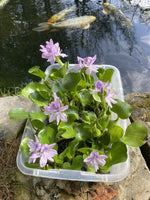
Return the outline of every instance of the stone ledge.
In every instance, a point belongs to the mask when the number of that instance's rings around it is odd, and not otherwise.
[[[6,97],[1,97],[0,100],[0,111],[1,115],[0,122],[0,139],[4,139],[5,137],[5,140],[12,140],[17,137],[18,133],[24,128],[24,123],[25,125],[26,120],[11,120],[9,117],[8,112],[9,114],[10,109],[19,107],[25,109],[26,112],[28,112],[30,111],[32,106],[32,102],[29,100],[23,97],[19,96],[10,96]]]
[[[132,113],[130,118],[131,122],[137,121],[141,123],[147,127],[148,129],[149,134],[148,135],[147,142],[141,147],[141,151],[146,161],[147,165],[149,168],[150,170],[150,93],[130,93],[132,94],[127,94],[125,97],[125,101],[131,105],[132,107]]]

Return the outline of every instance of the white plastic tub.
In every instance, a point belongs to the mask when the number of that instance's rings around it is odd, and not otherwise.
[[[17,157],[17,165],[19,169],[23,174],[46,178],[57,179],[72,180],[76,181],[97,182],[118,182],[122,180],[126,177],[128,173],[130,168],[129,149],[128,150],[128,157],[126,161],[127,162],[120,163],[112,166],[109,174],[96,174],[92,172],[89,172],[77,170],[54,169],[45,170],[26,167],[24,164],[25,160],[22,156],[21,150],[19,149]],[[114,69],[114,72],[111,83],[112,83],[112,89],[116,91],[117,91],[119,99],[124,100],[123,90],[122,85],[121,79],[119,71],[116,67],[109,65],[94,65],[98,67],[101,67],[106,69],[111,68],[109,69]],[[34,132],[29,121],[27,121],[23,134],[23,138],[22,139],[26,137],[33,137]],[[127,126],[127,120],[120,120],[118,124],[125,130]],[[48,73],[51,67],[56,67],[59,65],[54,65],[47,68],[46,73]],[[73,63],[72,65],[69,66],[73,66]]]

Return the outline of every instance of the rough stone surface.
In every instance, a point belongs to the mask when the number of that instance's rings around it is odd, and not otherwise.
[[[10,110],[10,109],[20,107],[26,109],[24,110],[28,112],[31,110],[32,102],[29,100],[23,97],[17,96],[10,96],[6,97],[1,97],[0,100],[0,135],[0,139],[4,138],[7,140],[11,140],[15,138],[23,127],[26,120],[13,120],[9,119],[9,115],[8,114]]]
[[[116,200],[150,200],[150,172],[147,167],[145,162],[142,156],[139,148],[132,148],[130,146],[130,171],[128,175],[125,179],[118,183],[113,184],[118,191],[119,193],[119,195],[113,199]]]
[[[29,176],[21,174],[20,171],[15,169],[16,171],[15,183],[17,183],[17,187],[15,187],[15,199],[20,199],[24,200],[28,199],[39,200],[48,200],[46,199],[55,200],[88,200],[111,200],[109,199],[118,200],[150,200],[150,173],[140,152],[139,148],[130,148],[130,171],[128,175],[125,179],[120,182],[116,183],[110,183],[106,184],[100,183],[95,183],[81,182],[49,179]],[[22,196],[24,192],[27,196]]]
[[[142,153],[146,161],[149,168],[150,168],[150,93],[132,93],[125,96],[125,101],[131,105],[132,107],[132,113],[130,118],[131,122],[136,121],[137,121],[147,126],[149,134],[147,140],[146,144],[144,144],[141,148]]]

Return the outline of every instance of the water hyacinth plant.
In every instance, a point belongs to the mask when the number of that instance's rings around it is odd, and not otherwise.
[[[41,78],[42,82],[30,82],[22,91],[22,95],[32,100],[39,110],[38,112],[32,111],[28,114],[23,108],[15,108],[9,111],[9,115],[11,119],[23,119],[27,118],[31,123],[34,130],[34,135],[23,139],[21,143],[21,148],[22,154],[26,161],[25,165],[32,168],[51,169],[64,169],[89,171],[97,173],[108,173],[112,165],[126,161],[127,157],[127,145],[137,147],[143,145],[148,134],[147,128],[138,122],[135,122],[129,125],[125,131],[118,123],[119,120],[126,120],[131,114],[131,106],[117,97],[117,92],[113,91],[111,87],[111,79],[113,75],[113,69],[109,69],[99,68],[93,65],[97,56],[83,58],[77,57],[78,63],[71,68],[68,61],[63,63],[60,57],[68,57],[61,50],[58,43],[54,43],[51,38],[45,46],[41,45],[42,58],[46,59],[51,65],[48,75],[37,66],[30,68],[28,72]],[[58,65],[52,65],[57,61]],[[111,116],[115,114],[115,118]]]

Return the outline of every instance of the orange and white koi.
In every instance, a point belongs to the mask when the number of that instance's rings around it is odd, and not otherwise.
[[[40,32],[42,31],[49,30],[51,25],[50,24],[50,23],[54,23],[61,20],[64,20],[65,15],[69,14],[71,12],[76,10],[78,8],[75,6],[72,7],[68,9],[65,9],[52,16],[49,20],[48,18],[48,22],[43,22],[38,24],[38,27],[32,29],[32,30]]]
[[[76,28],[87,29],[91,26],[89,25],[96,20],[96,17],[94,16],[80,16],[82,17],[78,17],[65,20],[61,22],[54,23],[44,22],[46,23],[41,23],[40,26],[40,30],[39,27],[38,27],[33,30],[37,31],[41,31],[48,30],[48,29],[57,30],[65,28],[66,30],[66,28],[70,28],[74,29]],[[41,29],[42,26],[42,30]]]

